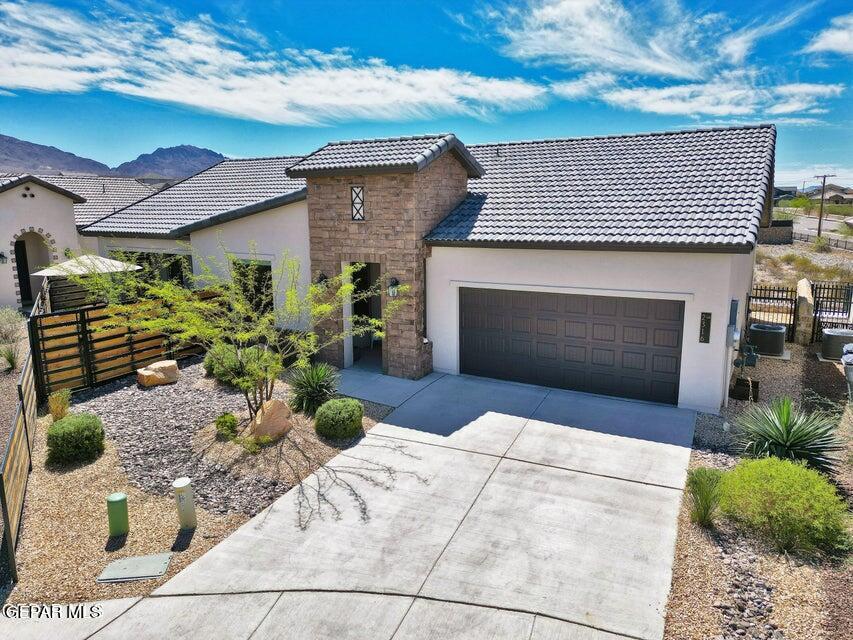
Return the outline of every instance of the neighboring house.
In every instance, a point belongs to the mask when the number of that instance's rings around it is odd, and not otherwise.
[[[432,371],[470,374],[667,403],[715,412],[725,403],[734,353],[730,327],[741,330],[751,281],[758,228],[770,224],[776,128],[765,126],[466,146],[452,134],[331,143],[303,158],[229,159],[81,229],[102,255],[118,250],[183,254],[189,249],[221,259],[225,249],[248,257],[248,243],[254,241],[256,256],[271,263],[285,251],[303,263],[302,284],[339,273],[348,262],[368,263],[362,282],[384,277],[409,286],[411,301],[389,322],[384,344],[348,340],[323,354],[338,367],[375,357],[387,374],[416,379]],[[378,317],[391,288],[356,312]]]
[[[814,191],[810,193],[809,197],[814,200],[820,201],[823,195],[824,202],[834,204],[853,204],[853,189],[847,188],[834,184],[828,183],[823,191],[820,186]]]
[[[779,204],[780,201],[789,200],[796,198],[798,193],[798,188],[795,186],[782,186],[778,187],[774,186],[773,191],[773,198],[774,204]]]
[[[78,229],[151,193],[151,188],[133,179],[84,175],[53,175],[45,176],[2,174],[0,178],[0,222],[6,237],[0,246],[0,306],[30,307],[41,285],[41,278],[29,275],[62,258],[65,253],[96,249],[96,243],[86,241],[78,235]]]

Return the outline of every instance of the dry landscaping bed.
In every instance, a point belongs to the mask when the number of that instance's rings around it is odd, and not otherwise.
[[[161,579],[115,584],[97,584],[95,579],[109,562],[119,558],[169,551],[176,542],[179,530],[174,499],[167,495],[152,495],[133,486],[121,469],[115,444],[108,439],[103,456],[94,462],[66,469],[46,468],[46,431],[50,421],[48,417],[40,420],[35,442],[33,471],[30,476],[22,532],[17,554],[19,581],[9,596],[8,603],[63,603],[147,594],[224,538],[247,518],[243,514],[218,515],[198,507],[198,526],[186,550],[174,553],[167,574]],[[130,531],[122,548],[109,551],[105,497],[116,490],[127,493]]]
[[[753,284],[765,286],[794,287],[800,279],[805,278],[815,281],[849,281],[853,280],[853,254],[847,251],[836,249],[829,253],[816,252],[810,243],[796,242],[790,245],[762,245],[757,249]]]
[[[694,640],[748,638],[805,640],[853,638],[853,565],[849,559],[845,562],[808,562],[781,554],[758,541],[736,531],[727,522],[720,522],[711,533],[690,521],[688,499],[683,499],[681,508],[672,585],[667,611],[665,639],[670,640]],[[807,406],[818,408],[845,401],[847,391],[843,373],[837,365],[818,361],[813,349],[796,345],[788,345],[793,354],[790,361],[763,358],[749,374],[760,381],[761,401],[787,394]],[[705,414],[698,416],[690,468],[705,466],[725,469],[734,466],[739,459],[732,452],[731,432],[724,429],[724,419],[733,422],[748,403],[731,400],[723,418]],[[839,428],[849,444],[835,480],[853,507],[853,410],[848,406]]]
[[[10,594],[8,602],[69,602],[147,594],[218,542],[252,516],[354,442],[327,442],[315,434],[312,420],[301,414],[293,414],[293,429],[283,438],[252,455],[237,443],[217,440],[213,420],[223,412],[232,412],[246,419],[243,395],[206,377],[199,358],[183,362],[178,383],[142,389],[130,377],[74,395],[72,412],[93,412],[102,419],[107,438],[105,453],[94,462],[68,469],[46,468],[46,432],[50,416],[40,420],[18,554],[19,583]],[[170,483],[179,476],[191,476],[196,493],[199,525],[187,548],[174,554],[168,573],[162,579],[100,585],[94,580],[108,562],[123,557],[168,551],[176,542],[179,527]],[[105,497],[116,490],[128,494],[130,533],[124,545],[117,549],[108,540]],[[363,429],[368,430],[393,408],[366,402]],[[286,401],[289,389],[285,383],[277,384],[275,396]]]

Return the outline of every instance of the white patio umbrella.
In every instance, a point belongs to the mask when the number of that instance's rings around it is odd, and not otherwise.
[[[143,267],[95,255],[82,255],[30,274],[34,276],[55,276],[84,275],[90,273],[112,273],[139,270]]]

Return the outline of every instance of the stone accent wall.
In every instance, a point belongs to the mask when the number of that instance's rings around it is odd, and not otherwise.
[[[773,224],[768,227],[760,227],[758,231],[758,243],[771,245],[786,244],[793,244],[793,225],[787,225],[784,226]]]
[[[341,262],[378,262],[383,277],[396,277],[401,283],[410,287],[408,303],[389,321],[383,348],[383,370],[390,375],[416,379],[432,371],[432,345],[425,341],[425,262],[429,251],[422,238],[463,199],[467,192],[467,171],[449,152],[418,173],[412,174],[385,174],[354,176],[315,177],[307,179],[312,281],[321,273],[331,276],[341,273]],[[351,185],[364,185],[365,218],[363,222],[351,221],[350,190]],[[343,344],[338,344],[324,351],[323,358],[336,366],[343,366]],[[385,307],[387,292],[383,291],[381,304]],[[337,330],[342,327],[343,318],[337,321]]]
[[[807,345],[811,344],[814,320],[814,301],[811,283],[809,280],[804,278],[797,282],[797,299],[796,316],[795,343],[802,345]]]

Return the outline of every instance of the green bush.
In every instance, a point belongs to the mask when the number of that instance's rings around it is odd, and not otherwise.
[[[216,418],[215,423],[217,434],[219,437],[225,440],[233,440],[237,437],[238,421],[236,417],[233,413],[224,413]]]
[[[66,388],[51,393],[48,398],[48,409],[50,414],[55,422],[61,420],[68,414],[68,410],[70,406],[71,394],[71,390]]]
[[[104,430],[100,419],[94,414],[83,413],[66,416],[50,426],[47,434],[48,462],[56,464],[66,464],[91,461],[99,457],[104,449]]]
[[[12,307],[0,307],[0,344],[10,344],[18,341],[23,331],[25,317]]]
[[[12,343],[1,347],[0,348],[0,359],[6,362],[6,372],[11,372],[18,368],[19,362],[19,348],[17,343]]]
[[[744,528],[768,540],[779,550],[810,555],[822,552],[831,554],[848,548],[849,542],[845,526],[846,512],[845,504],[825,477],[801,463],[770,457],[758,460],[745,460],[724,475],[720,483],[720,510]]]
[[[325,363],[318,363],[303,367],[296,368],[291,375],[289,382],[292,394],[290,400],[291,407],[308,415],[314,415],[321,405],[334,397],[337,392],[338,382],[338,375],[333,367]]]
[[[831,253],[832,249],[826,237],[822,236],[814,237],[813,244],[813,248],[815,252],[822,253]]]
[[[315,419],[315,429],[318,435],[334,440],[353,438],[362,432],[363,405],[356,399],[346,398],[328,400],[317,409]]]
[[[774,456],[778,458],[803,461],[812,468],[825,472],[832,471],[836,460],[831,454],[843,450],[843,444],[836,433],[837,418],[827,412],[819,411],[808,413],[795,406],[790,397],[780,397],[767,404],[754,404],[747,408],[738,420],[737,441],[745,454],[754,457]]]
[[[699,468],[689,471],[687,479],[687,488],[691,501],[691,520],[703,527],[710,528],[713,524],[718,509],[720,497],[720,482],[723,474],[721,470],[710,468]]]
[[[259,453],[262,447],[271,444],[273,440],[270,436],[252,436],[248,436],[235,438],[234,441],[243,447],[245,451],[253,455]]]

